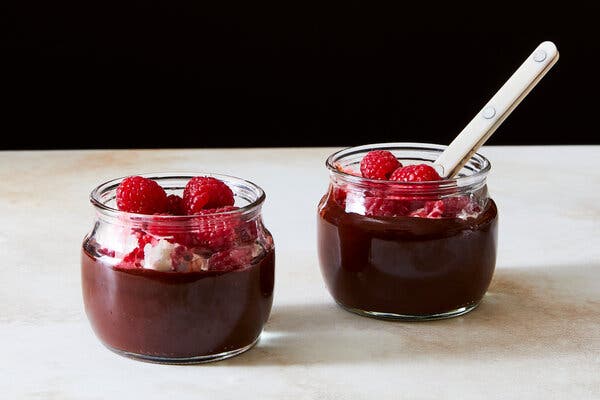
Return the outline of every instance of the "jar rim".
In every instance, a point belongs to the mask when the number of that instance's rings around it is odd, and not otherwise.
[[[428,151],[441,152],[447,148],[447,145],[443,145],[431,143],[403,142],[382,142],[356,146],[352,146],[341,149],[333,153],[327,158],[325,163],[330,172],[337,175],[348,181],[353,183],[380,184],[384,183],[393,185],[397,184],[406,187],[412,187],[416,188],[431,185],[431,181],[415,182],[400,182],[388,180],[381,180],[362,177],[345,172],[337,168],[335,163],[346,156],[362,152],[367,152],[371,150],[397,150]],[[491,169],[491,163],[486,157],[476,151],[470,158],[469,161],[474,161],[480,164],[480,168],[470,175],[460,176],[448,179],[438,180],[434,182],[442,187],[447,186],[462,186],[474,181],[478,181],[486,177]]]
[[[134,219],[139,219],[150,218],[154,221],[160,220],[165,221],[184,221],[188,219],[194,219],[200,217],[213,216],[244,215],[252,212],[261,206],[264,202],[266,198],[266,194],[262,188],[256,184],[248,180],[231,175],[218,173],[200,171],[194,172],[185,171],[183,172],[157,172],[139,173],[127,175],[111,179],[100,184],[93,189],[89,195],[89,199],[92,205],[99,211],[105,214],[113,216],[125,216]],[[251,200],[246,199],[249,203],[232,210],[228,210],[204,213],[199,215],[182,215],[156,214],[150,215],[123,211],[108,205],[102,199],[102,194],[116,190],[120,182],[130,176],[139,176],[155,180],[188,180],[194,177],[200,176],[213,177],[223,181],[236,193],[235,188],[247,187],[251,190],[255,198]]]

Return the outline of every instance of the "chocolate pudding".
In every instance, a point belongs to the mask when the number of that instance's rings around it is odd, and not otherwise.
[[[490,284],[495,267],[498,223],[496,204],[491,198],[477,216],[468,218],[422,218],[406,216],[367,216],[347,211],[335,200],[333,195],[325,195],[320,202],[317,226],[319,255],[322,274],[332,296],[340,305],[352,311],[378,317],[403,318],[430,319],[468,311],[480,302]]]
[[[273,300],[275,255],[272,247],[258,261],[243,268],[229,271],[166,272],[140,268],[120,268],[105,264],[102,257],[94,257],[83,249],[82,256],[81,278],[85,310],[95,333],[104,345],[112,350],[122,354],[155,361],[167,360],[171,363],[180,359],[184,362],[213,357],[239,349],[245,350],[256,342],[269,316]]]

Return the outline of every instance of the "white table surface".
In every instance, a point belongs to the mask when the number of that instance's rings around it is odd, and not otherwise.
[[[600,146],[486,147],[480,150],[493,164],[487,184],[500,212],[498,262],[491,288],[478,309],[462,317],[434,322],[388,322],[357,316],[338,308],[323,285],[316,254],[316,206],[329,181],[323,161],[335,148],[289,149],[238,149],[35,151],[0,151],[0,398],[7,399],[317,399],[449,398],[470,399],[600,399]],[[91,228],[93,212],[87,198],[94,185],[118,176],[157,171],[212,171],[241,176],[262,186],[267,194],[263,219],[275,238],[277,256],[274,306],[259,345],[242,355],[216,363],[188,366],[173,366],[139,362],[116,355],[104,348],[92,333],[83,309],[80,284],[80,247],[83,236]]]

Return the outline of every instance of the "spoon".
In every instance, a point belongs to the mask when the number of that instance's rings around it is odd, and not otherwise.
[[[443,179],[449,179],[455,176],[475,153],[489,138],[508,116],[527,95],[558,60],[559,56],[557,48],[553,42],[543,41],[531,54],[478,113],[464,128],[437,158],[433,165]]]

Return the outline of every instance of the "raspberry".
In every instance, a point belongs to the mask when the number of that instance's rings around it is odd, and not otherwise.
[[[166,192],[158,183],[151,179],[138,176],[129,176],[122,180],[116,191],[116,202],[119,210],[133,213],[146,214],[154,214],[166,212],[168,202]]]
[[[258,230],[256,221],[242,221],[238,215],[223,215],[218,213],[236,210],[236,206],[227,206],[213,209],[204,209],[199,212],[192,221],[180,222],[187,225],[182,226],[176,221],[163,221],[151,222],[144,228],[154,237],[164,238],[170,242],[209,253],[230,247],[235,244],[252,242],[258,237]]]
[[[456,218],[460,218],[473,217],[481,212],[481,208],[477,202],[473,199],[468,196],[453,196],[442,199],[445,205],[444,217]]]
[[[257,239],[258,235],[258,221],[248,221],[244,222],[240,221],[240,223],[236,226],[235,230],[238,243],[249,243],[253,242]]]
[[[441,200],[436,201],[430,201],[426,202],[424,207],[414,211],[409,214],[410,216],[415,217],[428,218],[432,218],[437,219],[442,217],[444,213],[445,209],[445,203]]]
[[[203,254],[199,254],[190,249],[185,246],[179,245],[174,248],[171,254],[171,262],[173,269],[178,272],[196,272],[203,271],[208,269],[207,260]]]
[[[101,247],[96,250],[96,251],[99,255],[103,256],[107,256],[112,258],[115,257],[116,251],[105,247]]]
[[[440,180],[441,178],[437,172],[434,168],[426,164],[415,164],[413,165],[408,165],[400,168],[394,171],[390,176],[390,180],[405,182],[420,182]]]
[[[175,194],[171,194],[167,196],[168,207],[167,205],[167,213],[173,215],[185,215],[185,212],[183,204],[183,198],[180,196]]]
[[[372,197],[367,197],[365,200],[365,215],[369,216],[390,217],[400,216],[408,214],[408,208],[406,202],[402,200],[390,198]]]
[[[442,199],[445,205],[444,217],[455,217],[465,209],[469,204],[471,200],[468,196],[453,196]]]
[[[360,164],[360,170],[363,177],[373,179],[384,180],[388,179],[393,172],[403,166],[389,150],[372,150],[363,157]]]
[[[166,215],[171,215],[171,213],[167,214],[158,214],[152,217],[144,226],[145,231],[150,235],[157,238],[163,238],[172,243],[176,243],[186,245],[189,243],[188,237],[189,233],[185,232],[185,221],[170,220],[162,217]]]
[[[249,245],[247,246],[239,246],[232,249],[214,253],[208,260],[209,270],[214,271],[228,271],[241,268],[250,264],[256,255],[258,248],[256,245]]]
[[[222,249],[232,246],[236,240],[237,236],[236,230],[240,225],[239,217],[235,215],[227,215],[211,214],[216,213],[230,211],[238,208],[233,206],[228,206],[219,208],[207,210],[201,210],[197,219],[197,232],[194,233],[193,246],[208,248],[212,251],[216,251]]]
[[[122,261],[116,267],[126,269],[135,268],[142,268],[142,262],[144,259],[144,248],[148,243],[153,245],[157,243],[157,240],[151,236],[140,230],[136,230],[134,234],[137,239],[137,247],[136,247],[123,257]]]
[[[185,212],[189,215],[198,214],[200,210],[228,206],[232,206],[234,203],[233,191],[222,181],[213,177],[198,176],[189,180],[184,190],[183,197],[183,204]]]

